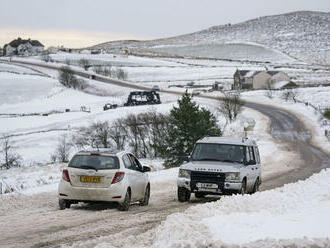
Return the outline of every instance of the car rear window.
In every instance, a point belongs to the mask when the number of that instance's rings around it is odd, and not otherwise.
[[[83,169],[94,169],[98,170],[115,169],[119,169],[119,162],[117,157],[115,156],[110,156],[90,155],[75,155],[71,160],[69,164],[69,167],[71,167]]]

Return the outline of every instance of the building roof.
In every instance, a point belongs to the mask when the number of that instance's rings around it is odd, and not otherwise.
[[[281,71],[268,71],[266,72],[272,76],[280,72]]]
[[[197,141],[197,143],[204,143],[221,144],[240,145],[247,146],[247,145],[251,146],[255,146],[256,144],[256,142],[254,140],[246,138],[242,138],[226,137],[206,137]]]
[[[273,82],[272,87],[273,89],[277,89],[288,88],[296,87],[298,86],[294,83],[290,81],[282,81],[274,83]]]
[[[240,76],[245,77],[246,74],[250,72],[250,70],[237,70],[237,72],[238,72]]]
[[[252,77],[257,74],[261,72],[265,72],[264,71],[248,70],[237,70],[240,76],[243,77],[248,78]]]
[[[271,76],[273,76],[277,74],[278,73],[280,73],[280,71],[262,71],[258,70],[260,71],[252,70],[237,70],[237,71],[241,77],[243,77],[247,78],[252,77],[261,72],[265,72],[269,74]]]
[[[12,47],[17,48],[19,45],[29,43],[33,46],[40,46],[44,47],[38,40],[34,40],[28,39],[26,40],[19,38],[17,39],[16,39],[10,42],[9,45]]]

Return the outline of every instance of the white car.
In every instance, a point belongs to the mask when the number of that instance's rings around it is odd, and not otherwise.
[[[63,169],[62,174],[62,178],[59,184],[58,190],[59,198],[59,205],[60,209],[70,208],[70,205],[80,202],[102,201],[109,202],[118,202],[118,210],[127,211],[131,202],[140,202],[141,205],[148,205],[150,196],[150,181],[147,173],[151,169],[146,166],[142,166],[138,159],[132,154],[124,151],[118,152],[104,151],[83,151],[76,153],[69,163],[67,168]]]
[[[261,165],[259,151],[256,142],[250,139],[244,138],[240,138],[207,137],[197,141],[194,148],[191,156],[187,158],[188,162],[182,165],[179,170],[179,176],[177,181],[178,189],[178,200],[182,202],[189,201],[191,193],[194,193],[196,198],[200,198],[206,195],[217,195],[238,193],[242,194],[251,193],[258,191],[261,181]]]

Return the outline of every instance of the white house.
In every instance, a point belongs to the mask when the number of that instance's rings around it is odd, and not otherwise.
[[[280,86],[284,87],[284,86],[288,87],[288,85],[291,87],[297,86],[291,82],[290,83],[290,78],[286,73],[279,71],[268,71],[238,70],[238,68],[234,74],[234,83],[233,88],[236,89],[261,89],[274,88],[273,86],[279,87],[278,81],[279,82],[281,82]]]
[[[5,56],[20,55],[27,56],[32,55],[36,55],[42,53],[44,50],[44,45],[42,45],[39,41],[30,39],[24,40],[20,38],[18,38],[5,45],[3,49],[3,55]]]

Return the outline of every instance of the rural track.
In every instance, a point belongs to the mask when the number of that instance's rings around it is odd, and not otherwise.
[[[62,245],[77,247],[92,247],[103,242],[109,243],[116,247],[146,246],[150,246],[155,235],[155,229],[169,214],[180,212],[193,205],[218,198],[208,198],[201,200],[192,199],[190,203],[179,203],[176,199],[176,185],[174,181],[152,185],[152,192],[150,206],[144,207],[132,207],[129,212],[119,212],[110,205],[82,204],[63,211],[57,210],[56,193],[35,195],[25,199],[26,203],[21,206],[18,210],[0,213],[0,223],[7,231],[0,236],[0,247],[58,247]],[[290,162],[297,163],[296,169],[285,173],[276,175],[263,181],[262,190],[275,188],[291,182],[304,179],[324,168],[330,167],[330,156],[311,144],[311,133],[295,115],[286,111],[275,107],[246,101],[244,106],[258,111],[270,119],[270,133],[274,138],[301,156],[299,160]],[[129,83],[100,76],[96,76],[94,80],[119,86],[132,88],[140,90],[149,90],[149,88],[135,85]],[[36,66],[59,70],[56,66],[46,65],[24,62],[25,65]],[[74,71],[78,76],[89,78],[91,74],[86,72]],[[200,98],[217,100],[218,98],[200,94]],[[162,93],[181,95],[183,93],[162,90]]]

